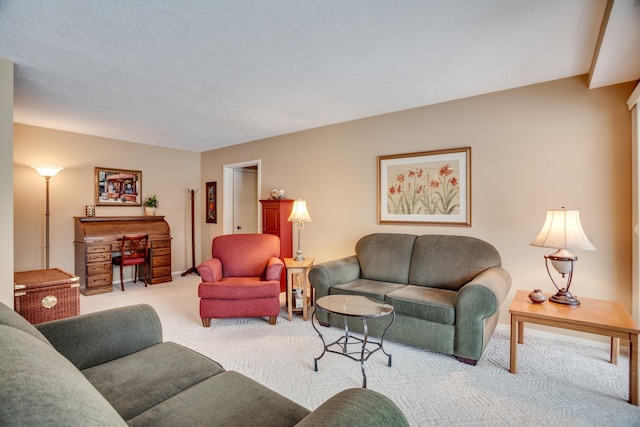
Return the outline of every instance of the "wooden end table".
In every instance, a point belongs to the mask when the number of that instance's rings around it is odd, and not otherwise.
[[[629,340],[629,403],[639,406],[638,383],[638,336],[640,332],[640,328],[633,318],[622,304],[609,301],[585,298],[580,298],[581,305],[577,306],[571,306],[548,301],[541,304],[533,304],[528,297],[529,291],[518,289],[509,310],[511,317],[510,354],[510,373],[517,374],[517,343],[524,343],[524,322],[597,334],[611,337],[610,362],[616,364],[620,339]]]
[[[303,320],[307,321],[307,310],[308,300],[311,295],[310,286],[308,280],[308,273],[312,266],[313,266],[314,258],[306,258],[301,261],[297,261],[292,258],[284,258],[285,266],[287,273],[287,294],[288,320],[292,321],[292,311],[302,311],[303,315]],[[303,307],[300,309],[293,309],[293,280],[295,276],[300,276],[302,283]]]

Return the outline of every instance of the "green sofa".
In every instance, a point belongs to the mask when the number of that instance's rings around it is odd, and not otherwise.
[[[326,295],[362,295],[394,305],[397,318],[384,339],[406,343],[418,347],[453,355],[462,362],[475,365],[480,358],[496,327],[500,307],[510,289],[511,279],[507,271],[501,268],[501,258],[494,246],[474,237],[445,235],[416,235],[392,233],[375,233],[360,238],[355,247],[356,255],[316,265],[309,271],[309,280],[315,291],[316,300]],[[343,317],[320,311],[316,315],[320,323],[343,327]],[[369,334],[379,337],[388,323],[387,319],[369,320]],[[362,323],[353,319],[348,323],[351,330],[362,331]]]
[[[181,345],[162,341],[161,323],[156,313],[149,305],[136,305],[94,313],[33,326],[6,305],[0,303],[0,426],[173,426],[404,426],[408,425],[404,416],[394,403],[379,393],[362,389],[346,390],[332,397],[312,412],[237,372],[226,371],[216,362]]]

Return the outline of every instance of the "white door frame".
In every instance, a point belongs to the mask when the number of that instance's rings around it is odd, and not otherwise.
[[[261,159],[247,161],[225,165],[223,165],[223,234],[233,234],[233,215],[234,203],[233,174],[235,169],[257,166],[257,194],[260,195],[261,183]],[[258,222],[257,229],[261,231],[261,222],[260,205],[258,200],[256,200],[256,206]]]

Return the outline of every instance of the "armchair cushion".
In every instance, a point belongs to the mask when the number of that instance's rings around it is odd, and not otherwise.
[[[218,258],[222,266],[222,277],[266,277],[266,270],[270,260],[273,257],[279,257],[280,253],[280,245],[278,236],[264,234],[236,234],[232,235],[224,235],[214,238],[212,244],[212,258]]]

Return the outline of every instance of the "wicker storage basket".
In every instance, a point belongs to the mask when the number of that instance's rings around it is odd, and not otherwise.
[[[14,309],[32,324],[45,322],[79,315],[80,311],[79,302],[79,278],[60,269],[52,269],[27,271],[14,273]]]

